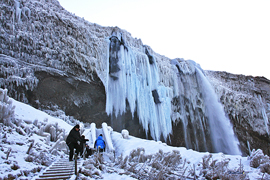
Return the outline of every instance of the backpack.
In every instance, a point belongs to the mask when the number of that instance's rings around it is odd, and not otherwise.
[[[105,143],[103,139],[102,138],[98,138],[96,141],[96,148],[100,147],[100,149],[104,149],[105,147]]]

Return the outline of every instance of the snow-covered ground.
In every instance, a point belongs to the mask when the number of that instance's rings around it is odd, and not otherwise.
[[[233,179],[270,179],[270,175],[262,172],[270,172],[270,161],[268,156],[264,156],[259,150],[253,153],[254,158],[243,157],[236,155],[225,155],[221,153],[204,153],[198,152],[181,147],[174,147],[168,146],[164,143],[151,140],[146,140],[130,136],[127,139],[122,137],[122,133],[111,131],[111,138],[115,153],[111,152],[105,152],[102,157],[95,153],[90,158],[86,159],[82,167],[79,179],[112,179],[116,180],[133,179],[192,179],[195,177],[198,179],[214,178]],[[64,139],[73,126],[62,120],[51,116],[30,106],[11,99],[14,106],[15,121],[1,121],[0,148],[0,179],[34,179],[48,167],[53,162],[60,158],[68,158],[67,151],[64,141]],[[257,168],[250,167],[250,164],[255,164],[259,164]],[[91,128],[85,126],[84,129]],[[32,143],[33,147],[29,148]]]

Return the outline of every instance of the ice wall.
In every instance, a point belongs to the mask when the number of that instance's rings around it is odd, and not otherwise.
[[[108,52],[109,52],[108,60],[109,64],[107,82],[105,86],[106,92],[106,110],[107,114],[112,115],[113,113],[117,116],[122,113],[126,112],[127,102],[133,115],[136,110],[140,121],[146,132],[150,131],[152,137],[156,140],[160,140],[161,134],[166,140],[168,134],[172,132],[172,127],[170,115],[171,113],[171,89],[160,84],[158,70],[155,58],[148,52],[147,47],[144,47],[145,53],[138,51],[133,51],[129,46],[125,45],[125,41],[120,33],[114,32],[110,38],[109,48]]]
[[[147,133],[149,131],[151,135],[155,140],[160,140],[162,136],[166,141],[169,134],[172,134],[172,123],[182,123],[184,138],[186,147],[202,151],[222,152],[230,154],[240,154],[238,147],[238,143],[229,120],[226,116],[223,107],[218,101],[217,97],[213,89],[203,73],[203,70],[195,62],[178,59],[172,60],[170,64],[166,64],[167,69],[169,66],[171,72],[166,74],[170,74],[169,86],[165,86],[160,80],[163,75],[159,70],[163,68],[158,66],[155,55],[151,54],[147,46],[143,46],[144,51],[136,51],[127,45],[121,32],[113,32],[111,37],[108,40],[108,56],[107,81],[105,86],[106,92],[106,114],[118,116],[126,112],[128,105],[133,117],[136,110],[140,122]]]
[[[184,139],[186,147],[202,151],[211,151],[211,143],[207,143],[206,139],[210,139],[204,134],[207,130],[207,126],[204,115],[205,113],[205,108],[203,99],[197,81],[194,62],[190,61],[186,61],[181,59],[176,59],[171,61],[172,67],[174,70],[174,83],[173,87],[174,91],[173,108],[172,120],[178,123],[182,123],[182,127],[183,135],[179,137]]]

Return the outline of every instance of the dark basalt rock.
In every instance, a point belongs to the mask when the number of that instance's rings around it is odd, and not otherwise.
[[[154,99],[155,104],[158,104],[162,102],[160,101],[158,93],[156,89],[152,91],[152,95]]]
[[[75,79],[71,77],[66,77],[51,75],[45,72],[36,72],[35,74],[39,81],[38,86],[31,92],[31,96],[28,96],[29,103],[37,108],[46,110],[49,107],[56,105],[68,115],[80,120],[84,122],[95,122],[99,127],[102,122],[109,122],[109,119],[105,111],[105,107],[106,97],[103,85],[96,75],[95,80],[91,83],[86,83]]]
[[[145,52],[148,57],[150,65],[151,64],[155,63],[154,62],[154,58],[153,55],[151,55],[146,47],[145,48]]]
[[[118,64],[119,60],[118,54],[119,55],[120,48],[122,44],[117,37],[113,36],[110,38],[110,42],[109,59],[109,73],[110,77],[111,77],[115,80],[119,79],[118,78],[116,74],[118,72],[121,70]]]

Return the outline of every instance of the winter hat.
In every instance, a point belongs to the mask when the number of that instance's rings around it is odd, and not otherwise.
[[[99,136],[103,136],[101,133]]]
[[[75,124],[75,128],[81,129],[79,128],[81,127],[77,124],[76,126]]]

